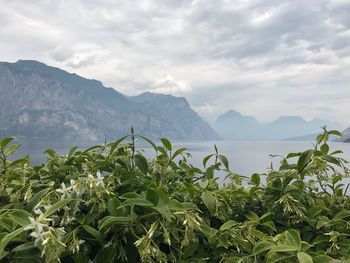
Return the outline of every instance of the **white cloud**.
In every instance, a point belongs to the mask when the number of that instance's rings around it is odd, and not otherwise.
[[[132,95],[147,91],[168,93],[185,96],[198,112],[212,117],[229,109],[236,109],[265,121],[283,114],[294,115],[298,114],[306,118],[326,116],[349,124],[348,113],[350,109],[350,90],[348,86],[350,79],[350,2],[345,0],[312,0],[308,1],[268,0],[217,0],[113,1],[109,0],[41,1],[0,0],[0,60],[35,59],[92,78],[98,79],[124,93]]]

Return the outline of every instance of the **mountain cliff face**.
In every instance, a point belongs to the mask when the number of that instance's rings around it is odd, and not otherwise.
[[[0,136],[16,135],[21,137],[38,138],[50,138],[70,140],[74,139],[83,140],[100,140],[105,138],[113,139],[130,133],[130,127],[133,126],[138,134],[156,138],[163,137],[174,139],[195,139],[200,140],[217,138],[217,134],[190,107],[185,99],[167,95],[145,93],[135,97],[127,97],[113,89],[104,87],[101,82],[84,78],[44,64],[36,61],[19,61],[15,63],[0,62]]]
[[[338,123],[326,120],[316,119],[309,121],[304,120],[302,117],[296,116],[283,116],[270,123],[264,124],[258,122],[254,117],[248,116],[244,116],[237,112],[231,110],[218,117],[213,126],[222,137],[227,139],[248,140],[283,140],[289,138],[293,138],[293,140],[302,139],[306,135],[321,133],[321,127],[326,125],[330,129],[335,129],[342,130],[343,126]]]

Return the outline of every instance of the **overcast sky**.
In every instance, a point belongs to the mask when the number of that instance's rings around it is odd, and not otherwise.
[[[350,126],[350,0],[299,0],[294,1],[272,0],[251,1],[245,0],[157,0],[124,1],[108,0],[73,0],[32,1],[0,0],[0,60],[13,62],[19,59],[34,59],[91,78],[101,80],[104,84],[128,95],[134,95],[146,91],[171,94],[186,97],[194,109],[209,120],[230,109],[235,109],[246,115],[252,115],[263,121],[269,121],[283,115],[300,115],[307,119],[315,117],[334,119]]]

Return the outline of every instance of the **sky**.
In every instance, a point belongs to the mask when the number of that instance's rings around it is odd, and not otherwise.
[[[308,120],[312,118],[332,119],[350,125],[350,0],[297,0],[293,1],[275,0],[139,0],[73,0],[30,0],[0,0],[0,60],[14,62],[20,59],[34,59],[86,77],[102,81],[105,86],[114,88],[127,95],[135,95],[147,91],[184,96],[198,113],[206,119],[211,120],[230,109],[234,109],[245,115],[252,115],[264,122],[271,121],[282,115],[299,115]]]

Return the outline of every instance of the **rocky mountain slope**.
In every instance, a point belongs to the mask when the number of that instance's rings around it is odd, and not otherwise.
[[[173,139],[203,140],[218,138],[216,132],[193,111],[185,99],[172,96],[149,93],[145,93],[135,97],[128,97],[111,88],[107,88],[99,81],[86,79],[75,74],[71,74],[60,69],[48,66],[36,61],[21,60],[15,63],[0,62],[0,136],[16,135],[20,137],[37,138],[50,138],[69,140],[75,139],[80,140],[92,140],[113,139],[130,133],[130,127],[134,126],[136,133],[155,138],[166,137]]]

